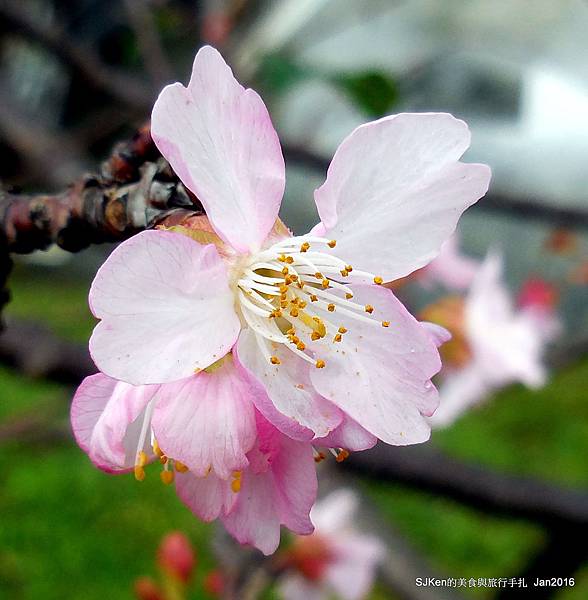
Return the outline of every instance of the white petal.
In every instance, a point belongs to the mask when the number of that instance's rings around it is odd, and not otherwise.
[[[484,165],[457,162],[470,143],[470,133],[465,123],[445,113],[408,114],[404,113],[362,125],[343,141],[337,151],[329,168],[326,181],[314,194],[320,217],[326,229],[326,236],[337,240],[337,255],[358,268],[376,273],[388,281],[402,277],[427,264],[437,255],[442,244],[452,233],[462,212],[486,193],[491,171]]]
[[[429,427],[422,415],[430,415],[438,404],[437,392],[430,379],[442,366],[432,338],[423,326],[414,319],[388,289],[377,286],[352,286],[355,301],[361,304],[370,304],[375,307],[373,317],[390,322],[389,327],[373,326],[359,321],[339,319],[348,330],[340,343],[321,341],[311,346],[317,356],[326,360],[325,368],[311,370],[311,380],[318,392],[330,400],[368,431],[387,443],[401,445],[427,441],[430,432]]]
[[[283,345],[272,348],[272,353],[280,359],[281,365],[272,365],[262,353],[257,343],[255,333],[250,329],[246,329],[241,332],[236,349],[237,360],[264,389],[271,402],[280,415],[268,410],[267,403],[255,400],[258,409],[271,422],[284,433],[298,439],[308,439],[301,427],[312,432],[315,437],[325,437],[341,423],[342,413],[330,402],[321,397],[313,388],[308,373],[308,364],[299,358]],[[281,419],[279,415],[286,416],[288,421]]]
[[[90,293],[90,304],[95,316],[103,320],[96,326],[90,342],[90,352],[99,369],[113,378],[136,384],[163,383],[188,377],[197,369],[205,368],[226,354],[235,342],[240,328],[239,320],[235,312],[233,294],[229,288],[226,268],[213,245],[203,246],[182,234],[160,231],[144,231],[118,246],[96,274]]]
[[[231,70],[217,51],[208,46],[200,49],[195,59],[191,78],[187,88],[178,83],[166,87],[161,93],[153,109],[151,132],[159,149],[183,182],[201,201],[213,226],[221,238],[240,252],[258,249],[276,221],[285,183],[285,169],[279,141],[264,103],[254,90],[243,88],[234,78]]]

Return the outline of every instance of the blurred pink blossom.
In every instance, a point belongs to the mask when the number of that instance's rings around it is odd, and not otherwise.
[[[471,284],[480,265],[479,261],[461,253],[459,246],[459,239],[456,233],[442,245],[439,255],[417,274],[419,281],[427,285],[435,283],[439,284],[451,290],[466,290]]]
[[[334,596],[347,600],[360,600],[366,597],[374,582],[377,567],[385,558],[386,552],[382,542],[375,537],[361,532],[354,526],[355,514],[359,498],[350,490],[342,489],[333,492],[316,504],[311,513],[311,517],[315,527],[315,534],[304,538],[297,538],[291,547],[285,552],[288,569],[287,574],[280,580],[280,590],[286,600],[327,600]]]
[[[516,308],[502,279],[502,259],[497,253],[490,253],[480,268],[465,299],[456,303],[449,322],[447,313],[438,320],[452,331],[453,339],[446,347],[451,353],[445,357],[440,388],[440,407],[429,420],[434,427],[442,427],[451,424],[466,410],[482,401],[495,390],[515,382],[520,382],[532,388],[541,387],[545,382],[547,374],[543,361],[545,345],[557,335],[560,329],[559,322],[553,311],[553,304],[544,284],[523,288],[518,309]],[[432,318],[434,310],[430,308],[423,313],[428,318]],[[449,306],[446,301],[436,306],[442,309]]]

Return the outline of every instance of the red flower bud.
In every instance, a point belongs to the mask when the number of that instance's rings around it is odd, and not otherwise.
[[[205,575],[203,583],[203,587],[206,593],[214,597],[219,597],[222,595],[224,588],[224,581],[222,573],[220,570],[214,570]]]
[[[135,580],[134,589],[135,595],[138,600],[165,600],[163,593],[152,579],[148,577],[142,577]]]
[[[170,576],[184,583],[188,582],[192,575],[196,562],[195,554],[190,542],[186,536],[180,532],[173,532],[168,534],[163,538],[158,551],[157,558],[158,564],[162,570]]]

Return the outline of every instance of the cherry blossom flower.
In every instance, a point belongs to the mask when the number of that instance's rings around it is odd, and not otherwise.
[[[313,527],[308,515],[316,497],[317,484],[313,448],[310,443],[293,440],[282,434],[254,409],[242,379],[238,378],[231,360],[227,358],[219,369],[211,374],[202,373],[172,384],[137,386],[114,380],[101,373],[87,377],[78,388],[72,404],[71,419],[77,442],[99,468],[112,473],[134,472],[137,479],[144,480],[147,465],[158,458],[162,463],[161,479],[168,484],[175,480],[178,495],[195,514],[207,522],[220,517],[228,531],[242,543],[254,545],[267,554],[274,552],[279,542],[281,524],[300,534],[312,533]]]
[[[546,370],[542,361],[545,345],[556,335],[559,328],[551,307],[549,311],[544,303],[539,308],[536,294],[524,293],[525,304],[516,308],[502,279],[502,259],[497,253],[490,253],[480,268],[465,299],[455,296],[446,298],[423,311],[422,316],[446,327],[452,334],[452,338],[443,348],[444,368],[441,374],[440,396],[441,400],[439,408],[429,420],[434,427],[445,427],[454,422],[463,412],[484,400],[495,390],[518,381],[532,388],[538,388],[546,382]]]
[[[437,393],[429,379],[441,368],[437,350],[429,333],[381,283],[406,275],[429,262],[452,232],[461,213],[486,192],[490,176],[488,166],[458,162],[471,140],[466,124],[445,113],[403,114],[387,117],[357,128],[340,146],[315,197],[321,222],[307,235],[293,237],[277,218],[286,176],[279,142],[264,104],[254,91],[241,87],[218,52],[206,46],[197,53],[188,88],[178,83],[165,88],[153,107],[152,137],[181,180],[201,200],[211,225],[206,231],[144,231],[119,246],[100,269],[90,291],[90,306],[99,320],[89,344],[97,367],[110,377],[133,384],[159,384],[183,379],[208,367],[232,350],[243,377],[251,378],[259,390],[254,396],[255,407],[282,432],[301,441],[330,435],[343,425],[393,444],[417,443],[428,439],[430,429],[422,415],[432,414],[437,404]]]
[[[114,472],[132,471],[142,480],[147,463],[158,458],[164,465],[161,477],[167,484],[175,479],[178,495],[204,521],[219,518],[237,539],[271,553],[278,545],[280,523],[303,535],[313,531],[308,515],[316,493],[315,459],[322,458],[313,446],[329,448],[341,460],[349,451],[370,448],[378,439],[400,445],[426,441],[431,433],[425,416],[434,413],[439,397],[430,379],[441,367],[437,346],[447,337],[441,328],[418,322],[383,284],[427,265],[453,231],[460,214],[488,190],[489,167],[459,162],[471,139],[466,124],[444,113],[400,114],[360,126],[338,147],[324,183],[314,194],[320,221],[307,235],[293,236],[277,217],[286,177],[280,145],[264,103],[254,91],[241,87],[216,49],[204,46],[196,56],[189,86],[174,84],[163,89],[152,112],[152,135],[159,149],[185,185],[203,204],[207,217],[194,217],[175,227],[142,232],[119,245],[100,268],[90,290],[91,311],[100,320],[90,340],[90,353],[101,372],[83,381],[72,405],[72,422],[77,441],[99,468]]]
[[[333,492],[316,504],[310,514],[316,530],[311,536],[297,538],[285,552],[284,560],[288,568],[287,573],[281,580],[279,586],[285,600],[327,600],[335,596],[344,600],[360,600],[366,597],[374,582],[377,566],[385,559],[386,551],[381,541],[375,537],[358,531],[354,526],[354,520],[359,498],[350,490],[343,489]]]

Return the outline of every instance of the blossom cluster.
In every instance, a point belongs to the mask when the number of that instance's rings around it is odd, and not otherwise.
[[[455,236],[444,244],[438,257],[420,273],[417,279],[426,285],[439,284],[448,293],[422,310],[420,316],[445,327],[453,338],[442,347],[443,369],[439,375],[440,407],[428,420],[434,428],[441,428],[450,425],[467,410],[483,402],[494,391],[519,381],[530,388],[539,388],[545,383],[547,376],[544,360],[545,347],[561,332],[562,325],[555,311],[557,292],[553,285],[539,277],[530,278],[523,284],[517,299],[513,298],[503,278],[503,259],[497,251],[491,251],[481,262],[460,253],[458,240]]]
[[[188,87],[178,83],[165,87],[154,105],[151,129],[154,141],[186,188],[198,198],[207,213],[175,227],[142,232],[117,247],[96,274],[89,296],[90,309],[99,320],[90,341],[91,355],[100,372],[84,380],[74,396],[71,415],[76,440],[98,467],[112,473],[132,472],[142,481],[150,463],[160,463],[162,481],[175,484],[179,497],[205,522],[219,518],[235,538],[270,555],[279,545],[281,524],[301,535],[314,531],[309,513],[317,494],[315,462],[331,451],[340,461],[351,451],[365,450],[379,441],[399,445],[425,442],[430,434],[429,418],[438,406],[438,393],[431,379],[441,368],[438,346],[449,338],[444,328],[414,318],[386,285],[427,265],[451,235],[462,212],[486,193],[491,175],[488,166],[459,161],[471,141],[467,124],[446,113],[396,114],[358,127],[340,144],[329,167],[325,182],[314,192],[319,221],[306,235],[294,236],[277,216],[285,185],[285,167],[279,141],[263,101],[253,90],[242,88],[216,49],[204,47],[197,53]]]

